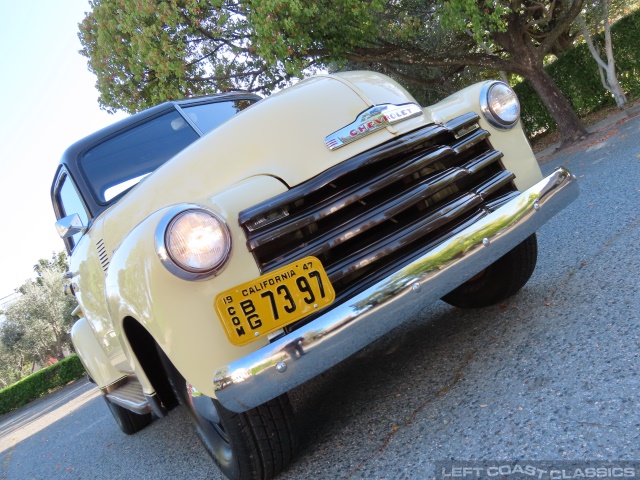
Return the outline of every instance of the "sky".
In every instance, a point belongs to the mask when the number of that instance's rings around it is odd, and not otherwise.
[[[110,115],[100,109],[94,75],[88,71],[86,61],[78,52],[81,46],[77,36],[78,24],[90,8],[87,0],[0,0],[0,91],[3,113],[0,117],[0,300],[10,294],[27,279],[34,276],[33,267],[40,258],[50,258],[53,252],[64,250],[64,245],[54,228],[55,218],[50,199],[50,186],[60,157],[68,146],[87,135],[122,118],[124,114]]]

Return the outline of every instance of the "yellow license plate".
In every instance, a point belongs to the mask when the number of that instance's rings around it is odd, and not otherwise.
[[[306,257],[253,280],[237,286],[219,294],[216,298],[214,305],[227,335],[231,343],[238,346],[247,344],[325,307],[335,300],[335,292],[320,261],[314,257]]]

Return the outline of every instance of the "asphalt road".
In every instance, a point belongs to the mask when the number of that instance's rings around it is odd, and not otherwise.
[[[563,164],[579,177],[581,197],[538,233],[540,255],[537,269],[527,286],[516,297],[501,305],[477,311],[459,311],[440,302],[375,344],[291,394],[302,437],[299,457],[281,479],[422,479],[434,476],[434,462],[450,459],[494,461],[627,460],[640,461],[640,286],[640,116],[588,140],[594,144],[544,163],[545,174]],[[93,386],[82,380],[0,420],[0,479],[77,479],[221,478],[193,434],[184,412],[177,410],[131,438],[121,434]]]

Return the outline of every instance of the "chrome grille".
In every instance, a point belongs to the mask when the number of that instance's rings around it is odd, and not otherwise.
[[[478,127],[478,115],[471,112],[442,125],[433,124],[390,141],[345,161],[286,192],[241,212],[239,219],[247,237],[247,244],[263,274],[305,256],[313,255],[321,260],[336,290],[338,298],[354,294],[433,247],[469,224],[476,221],[517,194],[513,181],[514,174],[504,169],[501,160],[502,154],[491,147],[488,132]]]

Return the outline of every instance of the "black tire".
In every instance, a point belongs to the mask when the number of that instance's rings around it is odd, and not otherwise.
[[[287,394],[283,395],[243,413],[237,413],[227,410],[216,400],[204,395],[193,396],[188,393],[186,381],[165,357],[163,361],[176,395],[186,410],[204,446],[224,475],[233,480],[265,480],[272,479],[289,466],[297,447],[297,435],[292,409]],[[194,407],[194,402],[198,402],[198,409]]]
[[[533,234],[502,257],[471,279],[443,297],[442,300],[458,308],[478,308],[490,306],[505,300],[518,292],[529,280],[536,266],[538,249],[536,235]]]
[[[111,402],[108,398],[103,396],[104,399],[116,422],[120,428],[122,432],[128,435],[131,435],[141,430],[150,424],[152,420],[152,413],[144,414],[137,414]]]

